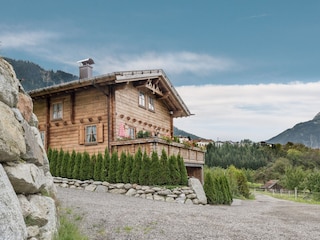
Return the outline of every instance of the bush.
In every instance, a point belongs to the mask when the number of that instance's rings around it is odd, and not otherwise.
[[[75,179],[80,179],[80,171],[82,159],[82,154],[78,152],[79,153],[76,153],[75,163],[72,174],[72,178]]]
[[[116,183],[116,176],[118,160],[118,154],[117,152],[113,152],[111,157],[110,160],[108,172],[108,181],[111,183]]]
[[[139,175],[142,162],[142,155],[141,148],[139,148],[134,157],[134,160],[131,174],[130,181],[132,183],[138,183],[139,181]]]
[[[142,160],[142,162],[139,175],[139,184],[144,185],[149,185],[150,183],[149,178],[150,180],[150,169],[151,161],[149,157],[145,151]]]
[[[160,160],[159,176],[160,175],[159,183],[160,185],[164,185],[168,184],[170,176],[169,177],[169,172],[168,159],[167,155],[164,149],[163,148]]]
[[[73,176],[73,170],[75,166],[76,160],[76,153],[74,149],[71,154],[70,158],[68,162],[67,171],[67,178],[71,179]]]
[[[123,174],[126,163],[126,157],[127,157],[125,153],[123,151],[120,156],[120,162],[119,160],[117,170],[116,177],[116,181],[119,183],[123,182],[122,176]]]
[[[58,159],[58,151],[59,150],[55,149],[51,151],[53,152],[52,153],[50,159],[50,171],[52,175],[53,176],[57,176],[56,171],[56,167]]]
[[[101,174],[104,174],[104,177],[103,177],[105,180],[108,179],[108,172],[110,161],[110,154],[108,148],[106,147],[104,155],[104,162],[103,166],[104,164],[103,170],[104,168],[104,173]]]
[[[65,152],[63,157],[60,171],[60,176],[64,178],[67,178],[68,167],[70,158],[70,155],[68,151],[66,152]]]
[[[177,159],[179,167],[180,173],[180,185],[186,186],[187,184],[188,186],[188,177],[187,170],[185,166],[184,161],[180,154],[178,154]]]
[[[57,160],[55,169],[55,173],[57,177],[61,177],[61,167],[63,160],[64,156],[64,152],[62,148],[61,148],[59,152]]]
[[[172,185],[179,185],[181,180],[181,176],[180,171],[178,164],[177,159],[175,155],[173,155],[169,157],[169,184]]]
[[[90,159],[90,155],[86,152],[84,152],[82,156],[80,168],[79,175],[80,180],[86,180],[90,179],[90,174],[89,172],[91,168],[90,163],[91,162]]]
[[[122,177],[124,183],[130,183],[131,172],[132,170],[133,159],[132,155],[128,154],[126,160],[126,162],[124,170]]]
[[[153,152],[151,156],[150,171],[149,179],[150,185],[155,185],[159,184],[160,180],[159,172],[160,166],[159,158],[157,153],[155,152]]]

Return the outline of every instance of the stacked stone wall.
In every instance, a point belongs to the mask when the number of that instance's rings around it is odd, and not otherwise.
[[[38,121],[33,111],[32,99],[25,92],[16,76],[12,66],[0,57],[0,197],[0,239],[13,240],[19,239],[20,240],[29,239],[33,240],[40,239],[49,240],[53,238],[58,226],[56,207],[55,203],[56,189],[51,175],[49,169],[49,164],[46,153],[43,146],[38,129]]]

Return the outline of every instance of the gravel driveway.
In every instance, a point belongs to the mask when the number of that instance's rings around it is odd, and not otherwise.
[[[179,239],[268,239],[276,240],[281,239],[320,239],[320,205],[313,205],[301,204],[277,199],[263,195],[256,195],[256,200],[236,201],[233,206],[188,205],[176,203],[170,203],[155,201],[115,194],[108,193],[90,192],[82,190],[58,188],[58,198],[62,208],[67,209],[73,219],[80,223],[80,229],[91,239],[99,240],[112,239],[168,239],[172,240]]]

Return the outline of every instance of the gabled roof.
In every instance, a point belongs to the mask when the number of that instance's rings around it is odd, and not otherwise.
[[[131,82],[135,87],[150,91],[165,103],[171,113],[172,113],[173,117],[184,117],[192,115],[189,110],[179,95],[162,69],[156,69],[154,70],[125,71],[124,71],[107,74],[89,78],[77,80],[30,91],[29,94],[33,99],[44,98],[48,96],[54,96],[62,93],[66,93],[89,87],[90,86],[99,87],[107,85],[114,85]]]

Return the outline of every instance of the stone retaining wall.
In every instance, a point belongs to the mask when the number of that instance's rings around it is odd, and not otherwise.
[[[82,181],[78,180],[55,177],[54,180],[55,185],[60,187],[77,189],[95,192],[103,192],[110,193],[123,194],[127,196],[138,197],[146,199],[169,202],[174,202],[188,204],[207,204],[207,200],[203,191],[202,185],[198,179],[192,178],[189,179],[189,186],[185,186],[177,187],[173,189],[168,189],[164,187],[140,186],[142,185],[126,183],[128,184],[121,183],[113,184],[106,182],[96,181],[90,180]],[[200,183],[200,192],[198,189]]]

